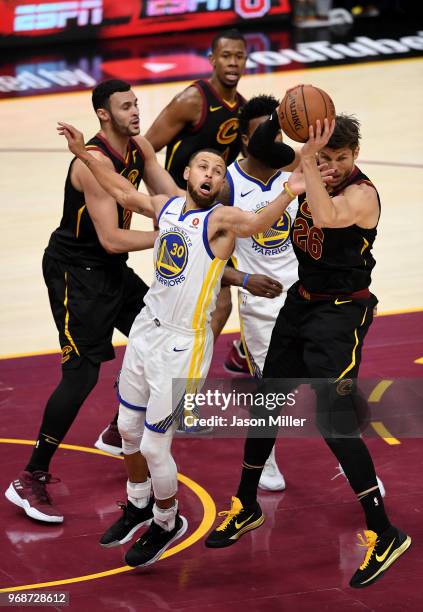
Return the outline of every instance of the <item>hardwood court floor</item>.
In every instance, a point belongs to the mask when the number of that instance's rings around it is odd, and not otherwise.
[[[158,610],[227,612],[239,609],[246,611],[347,612],[359,611],[409,612],[421,609],[422,527],[421,439],[404,437],[391,444],[393,436],[375,436],[368,440],[379,473],[388,488],[387,507],[395,522],[413,536],[413,547],[379,583],[360,592],[346,586],[363,555],[355,543],[355,533],[364,526],[360,509],[343,478],[334,479],[336,464],[320,439],[279,439],[277,453],[288,483],[285,493],[259,495],[268,522],[230,549],[215,552],[205,549],[202,540],[213,522],[216,510],[226,509],[239,477],[243,439],[176,439],[173,446],[181,477],[180,502],[191,524],[185,540],[174,547],[169,556],[147,570],[128,572],[122,561],[122,547],[105,551],[96,544],[100,534],[116,516],[115,500],[124,498],[124,472],[122,462],[97,452],[91,446],[114,410],[113,382],[123,353],[119,348],[117,360],[104,365],[99,384],[89,398],[51,468],[63,480],[50,490],[67,517],[63,526],[44,526],[30,521],[6,501],[0,504],[1,587],[8,589],[21,586],[70,591],[72,610]],[[5,359],[6,355],[54,351],[58,344],[41,275],[41,258],[44,247],[61,214],[64,181],[70,156],[55,133],[55,121],[65,119],[82,129],[87,137],[97,130],[88,93],[79,93],[0,102],[3,229],[0,247],[0,273],[3,281],[0,308],[1,343],[0,354],[1,462],[0,490],[4,490],[26,461],[47,398],[59,378],[59,355]],[[339,111],[355,112],[364,125],[360,167],[376,182],[382,196],[382,217],[375,251],[377,262],[373,285],[383,311],[420,309],[423,305],[420,229],[423,225],[423,158],[421,101],[423,90],[423,60],[410,60],[243,78],[240,89],[245,96],[269,92],[281,97],[288,86],[308,81],[330,92]],[[369,334],[363,362],[362,375],[390,381],[397,377],[421,378],[422,358],[422,312],[379,317]],[[145,128],[157,112],[183,85],[173,84],[137,88]],[[211,375],[225,376],[221,363],[234,336],[228,335],[219,339]],[[132,266],[149,282],[152,276],[151,253],[131,255]],[[402,411],[406,400],[394,382],[388,389],[396,410]],[[235,313],[227,326],[238,327]],[[138,227],[149,227],[143,220],[137,219]]]
[[[70,592],[71,610],[128,610],[185,612],[203,609],[214,612],[231,612],[234,608],[249,612],[265,611],[336,612],[364,611],[413,612],[421,608],[423,602],[419,581],[423,571],[422,529],[423,493],[421,474],[421,440],[414,434],[384,439],[368,430],[365,437],[387,490],[386,505],[392,520],[413,537],[413,545],[380,582],[359,592],[348,587],[349,579],[364,556],[357,544],[355,533],[363,528],[362,512],[343,476],[337,478],[336,462],[320,437],[281,437],[277,443],[277,457],[288,484],[285,493],[260,492],[259,499],[267,518],[263,527],[243,537],[235,546],[222,550],[205,549],[203,539],[213,523],[217,511],[228,508],[229,499],[238,483],[244,436],[229,439],[212,436],[175,438],[173,450],[180,474],[179,504],[189,521],[189,529],[182,542],[174,544],[167,557],[147,569],[130,571],[121,560],[128,545],[105,550],[97,544],[101,534],[119,514],[115,501],[124,498],[126,479],[122,462],[93,448],[92,444],[114,410],[113,384],[117,364],[111,361],[104,366],[99,383],[90,397],[53,462],[52,471],[62,481],[48,488],[65,516],[63,525],[44,525],[27,519],[21,510],[4,501],[0,505],[0,546],[3,562],[0,569],[0,589],[38,589]],[[0,379],[9,383],[0,389],[2,418],[0,446],[1,462],[0,491],[4,490],[26,462],[47,395],[54,387],[59,374],[59,354],[0,360]],[[385,391],[387,400],[374,415],[383,419],[390,405],[403,420],[412,413],[409,390],[413,388],[415,410],[421,407],[422,384],[414,384],[422,366],[414,362],[423,341],[423,313],[379,317],[369,333],[362,369],[364,378],[388,382],[398,376],[409,380],[409,384],[396,380]],[[221,364],[233,335],[219,338],[211,370],[212,377],[228,376]]]
[[[239,89],[247,97],[261,93],[272,93],[281,98],[287,87],[303,82],[310,82],[330,92],[339,112],[355,113],[362,122],[363,139],[359,165],[373,179],[381,194],[382,214],[374,253],[377,260],[373,288],[380,301],[380,312],[423,307],[423,279],[421,261],[421,228],[423,224],[423,117],[420,104],[423,94],[423,59],[397,61],[243,77]],[[71,157],[55,130],[56,122],[61,119],[71,122],[84,131],[87,138],[98,129],[88,92],[0,101],[2,141],[0,147],[0,166],[2,173],[3,229],[0,247],[0,274],[4,285],[0,300],[1,355],[18,354],[56,349],[57,335],[50,313],[47,297],[41,274],[41,257],[51,232],[57,225],[61,216],[64,180]],[[135,88],[140,101],[142,125],[146,130],[157,113],[183,86],[180,82]],[[148,283],[152,278],[151,251],[130,255],[130,262]],[[134,227],[150,227],[149,222],[135,215]],[[227,328],[238,328],[236,307]]]

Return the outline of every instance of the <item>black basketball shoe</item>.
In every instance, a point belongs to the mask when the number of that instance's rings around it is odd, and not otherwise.
[[[182,536],[186,532],[188,524],[186,519],[177,513],[175,519],[175,527],[170,531],[166,531],[153,520],[149,528],[135,543],[126,553],[124,559],[127,564],[132,567],[146,566],[151,564],[158,560],[171,543]]]
[[[257,502],[252,506],[244,508],[240,500],[236,497],[232,497],[232,503],[231,510],[219,512],[219,516],[227,515],[223,522],[214,530],[209,534],[205,541],[206,547],[215,548],[226,547],[235,543],[244,533],[257,528],[263,524],[265,518],[259,505]]]
[[[359,545],[367,548],[365,559],[351,579],[350,586],[356,588],[362,588],[370,585],[380,578],[389,567],[393,563],[408,549],[411,543],[411,538],[396,528],[392,526],[379,536],[374,532],[370,530],[364,531],[366,542],[360,533],[358,536],[361,542]]]
[[[141,509],[138,508],[128,500],[126,505],[120,501],[118,504],[124,514],[103,534],[100,540],[100,544],[104,547],[112,547],[129,542],[136,531],[151,520],[153,516],[153,507],[154,499],[152,496],[147,506]]]

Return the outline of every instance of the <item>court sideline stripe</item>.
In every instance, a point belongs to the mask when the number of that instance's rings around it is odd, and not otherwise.
[[[61,351],[57,349],[47,349],[43,350],[32,352],[0,355],[0,362],[4,360],[47,355],[61,354]],[[409,309],[401,309],[383,312],[377,314],[377,318],[386,316],[390,316],[423,312],[423,308],[411,308]],[[240,333],[239,327],[222,330],[221,335]],[[127,346],[127,342],[117,342],[112,344],[115,347]]]

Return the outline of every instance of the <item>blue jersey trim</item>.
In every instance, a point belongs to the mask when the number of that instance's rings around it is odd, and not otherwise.
[[[168,428],[166,428],[150,424],[145,421],[145,427],[146,427],[150,430],[159,433],[166,433],[166,432]]]
[[[212,251],[209,244],[208,235],[208,226],[209,216],[216,206],[214,206],[208,213],[204,221],[203,226],[203,243],[207,253],[208,253],[209,257],[213,260],[215,259],[215,256]]]
[[[165,203],[161,210],[157,219],[157,222],[158,224],[162,216],[165,211],[173,201],[179,197],[181,196],[173,196]]]
[[[229,187],[230,192],[229,197],[229,205],[233,206],[234,204],[234,194],[235,192],[233,179],[229,170],[229,168],[226,175],[226,177]]]
[[[127,408],[138,411],[146,411],[147,409],[146,407],[133,405],[126,401],[121,397],[119,393],[117,393],[117,396],[120,403]]]
[[[270,191],[272,187],[274,182],[281,174],[280,170],[270,177],[266,183],[246,173],[240,166],[238,161],[234,161],[234,166],[240,175],[259,186],[263,192]]]

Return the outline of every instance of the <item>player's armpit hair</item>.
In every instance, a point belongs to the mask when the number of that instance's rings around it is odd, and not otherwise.
[[[249,141],[247,149],[249,154],[271,168],[278,169],[287,166],[293,162],[295,158],[295,151],[289,146],[284,143],[275,141],[276,136],[280,129],[277,113],[273,112],[269,119],[260,124],[254,132]]]

